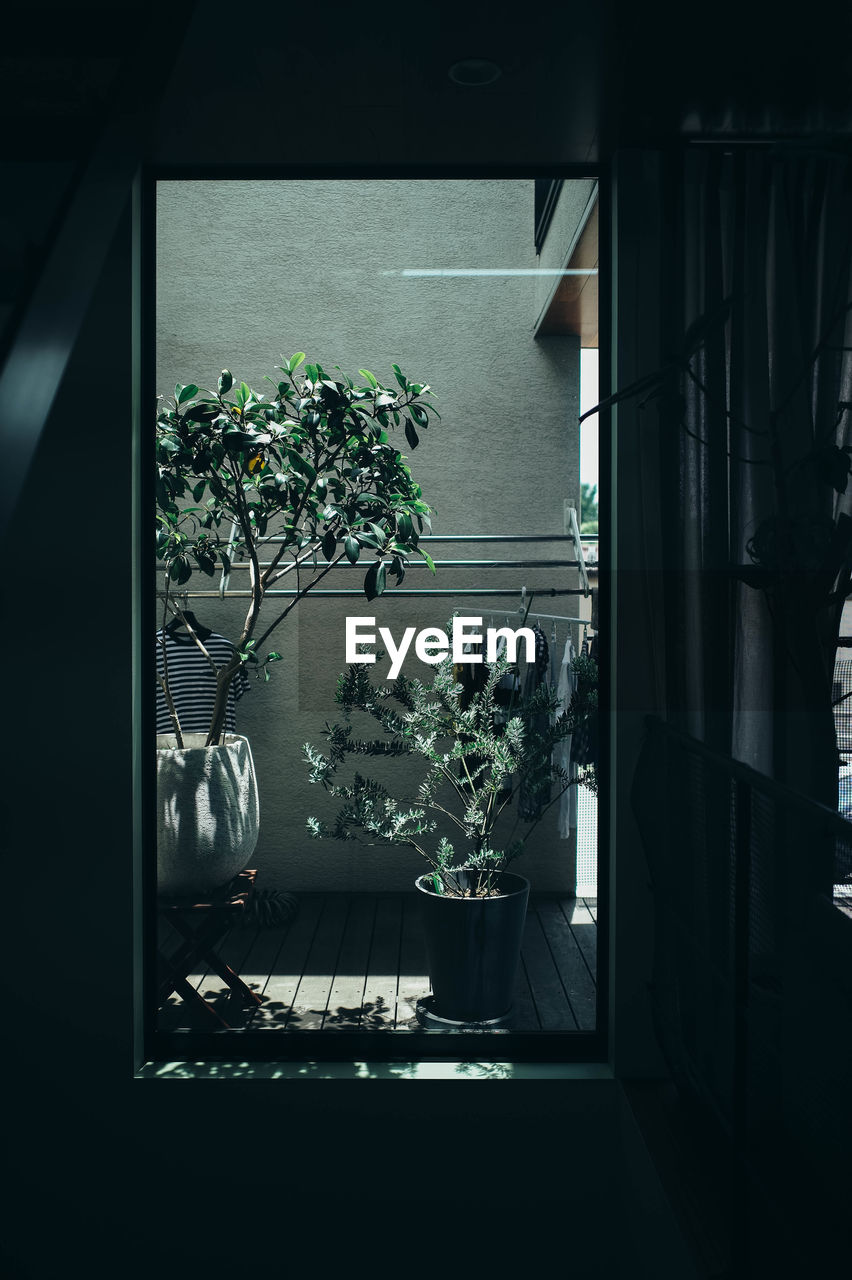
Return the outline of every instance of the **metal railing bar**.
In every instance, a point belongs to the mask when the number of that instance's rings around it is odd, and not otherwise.
[[[405,596],[410,597],[509,597],[517,599],[520,595],[518,588],[486,588],[406,589],[392,588],[383,594],[389,597]],[[250,598],[252,593],[248,590],[230,590],[221,595],[219,590],[171,592],[186,598]],[[363,589],[311,589],[305,594],[310,597],[365,597]],[[536,588],[535,596],[584,596],[584,589],[554,589]],[[265,597],[293,598],[299,593],[294,590],[270,589],[265,592]],[[163,593],[157,592],[162,599]]]
[[[578,560],[445,560],[436,559],[432,562],[438,567],[489,569],[545,568],[578,568]],[[333,564],[324,560],[317,560],[316,569],[323,569],[331,567],[338,567],[346,569],[363,568],[363,562],[351,563],[347,560],[341,560]],[[240,569],[248,570],[251,566],[250,560],[231,562],[229,571]],[[427,569],[426,561],[413,561],[406,564],[406,569]],[[268,567],[271,562],[259,561],[261,568]],[[313,561],[305,561],[306,566],[313,568]]]
[[[474,534],[466,535],[424,535],[419,538],[419,543],[447,542],[492,543],[575,542],[572,535],[558,534],[528,534],[510,535],[502,534],[496,535]],[[276,543],[284,540],[283,535],[273,535],[261,540],[266,543]],[[593,535],[594,539],[599,535]]]

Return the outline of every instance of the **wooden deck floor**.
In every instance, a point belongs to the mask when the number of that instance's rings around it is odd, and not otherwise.
[[[258,1009],[239,1009],[218,974],[209,971],[188,976],[193,986],[225,1016],[231,1027],[283,1033],[391,1030],[401,1033],[423,1029],[416,1018],[416,1002],[430,992],[416,894],[329,894],[301,893],[298,917],[285,929],[234,928],[219,947],[219,954],[263,1000]],[[596,998],[596,900],[539,893],[530,898],[512,1016],[507,1029],[521,1031],[594,1031]],[[209,1029],[207,1015],[173,996],[158,1012],[158,1029],[166,1031]]]

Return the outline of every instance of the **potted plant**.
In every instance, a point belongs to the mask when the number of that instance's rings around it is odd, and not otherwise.
[[[559,710],[557,696],[545,685],[522,703],[513,693],[508,707],[503,693],[512,668],[504,657],[483,665],[484,677],[472,693],[458,681],[449,657],[437,663],[430,683],[400,675],[390,686],[373,685],[362,664],[353,664],[339,679],[335,697],[344,721],[325,727],[327,754],[306,743],[304,749],[311,780],[344,803],[330,824],[312,815],[307,823],[311,836],[410,846],[429,863],[430,870],[417,878],[433,994],[429,1014],[449,1024],[496,1023],[505,1019],[510,1010],[529,891],[526,878],[508,869],[523,850],[535,826],[569,786],[581,782],[596,789],[595,765],[590,763],[572,778],[552,762],[552,747],[589,721],[596,708],[597,691],[589,673],[569,707]],[[351,781],[337,780],[340,769],[350,758],[418,756],[426,766],[415,795],[396,798],[383,783],[355,771]],[[382,732],[374,738],[355,737],[352,713],[364,713]],[[522,793],[527,820],[515,813]],[[502,833],[514,812],[513,829],[504,841]],[[440,824],[448,824],[456,833],[451,840]],[[596,665],[583,657],[587,669]]]
[[[193,384],[177,384],[173,400],[160,404],[156,421],[156,551],[164,569],[161,685],[173,731],[158,736],[158,871],[160,892],[171,895],[221,886],[246,865],[257,840],[259,813],[253,761],[246,738],[225,732],[228,692],[238,671],[248,667],[267,680],[279,654],[265,644],[297,605],[341,561],[369,560],[363,587],[369,600],[384,593],[388,572],[401,583],[408,557],[416,552],[435,567],[418,542],[430,512],[392,435],[400,427],[412,451],[435,411],[428,384],[410,381],[394,363],[395,388],[382,385],[368,369],[359,370],[360,384],[338,369],[333,376],[299,352],[276,367],[269,394],[261,394],[223,369],[215,393]],[[175,600],[196,573],[212,578],[219,566],[227,574],[235,556],[248,561],[250,600],[229,659],[216,663],[192,614]],[[215,700],[207,732],[188,734],[182,730],[168,669],[165,627],[170,614],[179,618],[215,676]],[[293,582],[294,592],[268,622],[260,622],[268,589]]]

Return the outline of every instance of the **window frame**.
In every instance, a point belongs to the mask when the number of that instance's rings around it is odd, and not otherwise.
[[[133,735],[133,1020],[134,1066],[188,1060],[195,1062],[406,1062],[435,1063],[450,1060],[511,1063],[607,1064],[610,1054],[611,973],[610,968],[610,744],[611,596],[611,574],[599,568],[599,684],[600,720],[599,749],[596,1025],[594,1031],[396,1032],[392,1031],[280,1034],[246,1030],[168,1033],[157,1029],[157,919],[156,860],[147,853],[154,847],[155,753],[146,746],[154,737],[154,700],[155,654],[146,639],[155,629],[156,571],[146,514],[154,508],[154,435],[148,409],[156,403],[156,194],[159,181],[202,180],[220,181],[348,179],[360,180],[529,179],[549,182],[549,220],[564,180],[594,178],[598,184],[600,231],[599,272],[608,285],[599,291],[599,399],[609,395],[611,356],[611,191],[607,165],[484,166],[172,165],[143,165],[133,187],[134,410],[133,415]],[[599,506],[599,563],[610,565],[610,521],[605,491]],[[611,467],[611,445],[602,415],[599,431],[600,475],[607,490]],[[539,250],[540,218],[533,229]]]

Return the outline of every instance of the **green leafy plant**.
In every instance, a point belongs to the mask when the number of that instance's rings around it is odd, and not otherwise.
[[[598,505],[597,486],[582,482],[581,487],[580,508],[580,532],[584,535],[598,534]]]
[[[400,427],[412,451],[433,416],[439,419],[428,384],[410,381],[394,363],[395,388],[384,387],[368,369],[360,369],[361,384],[342,372],[333,377],[299,351],[276,368],[270,395],[259,393],[223,369],[215,393],[193,384],[176,385],[174,399],[160,406],[156,421],[157,555],[164,567],[163,619],[170,611],[183,619],[196,644],[216,671],[217,694],[206,743],[218,742],[224,727],[228,689],[241,664],[250,664],[269,678],[269,665],[281,657],[274,649],[261,657],[266,641],[303,597],[344,558],[351,563],[370,558],[363,585],[368,600],[384,593],[388,573],[401,584],[410,554],[420,554],[434,573],[431,557],[417,544],[431,513],[403,455],[389,437]],[[251,597],[232,660],[218,669],[174,596],[196,572],[211,578],[219,568],[229,573],[236,557],[247,561]],[[256,635],[266,592],[283,579],[294,584],[294,595],[261,633]],[[179,746],[183,744],[178,716],[170,690],[164,642],[164,672],[161,682]],[[261,552],[268,547],[269,560],[261,561]]]
[[[353,664],[339,677],[335,697],[344,721],[324,727],[329,750],[324,754],[308,742],[303,746],[310,779],[343,803],[330,825],[311,815],[306,823],[313,838],[364,839],[369,843],[408,845],[430,863],[434,891],[452,896],[492,896],[498,893],[498,874],[520,854],[537,823],[568,787],[581,782],[596,791],[596,769],[591,762],[573,778],[551,761],[554,746],[593,718],[597,705],[596,665],[586,657],[583,681],[568,708],[555,717],[558,697],[544,686],[527,701],[506,706],[496,698],[501,679],[513,668],[503,657],[487,665],[484,685],[467,700],[448,657],[436,665],[431,683],[400,676],[391,686],[373,685],[363,664]],[[356,771],[350,782],[337,780],[340,768],[351,758],[418,756],[426,766],[415,796],[397,798],[381,783]],[[381,729],[380,737],[354,737],[353,712],[363,713]],[[517,800],[522,790],[538,812],[518,834]],[[437,831],[438,819],[437,814],[457,828],[456,843]],[[464,889],[456,874],[463,870],[479,872]],[[532,726],[543,714],[550,718],[544,733]],[[515,801],[515,822],[502,838]]]

